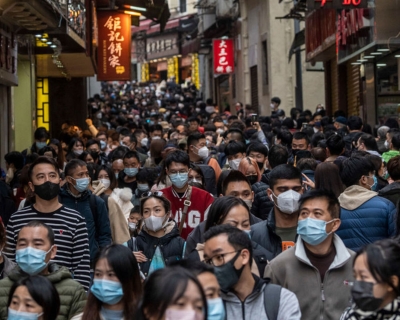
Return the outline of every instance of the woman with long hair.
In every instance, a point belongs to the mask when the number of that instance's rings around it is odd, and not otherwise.
[[[83,314],[82,319],[87,320],[101,320],[122,319],[126,320],[134,319],[141,296],[142,290],[142,286],[137,262],[131,251],[126,247],[121,245],[113,244],[102,249],[97,255],[94,261],[94,275],[93,284],[90,289],[86,306]]]
[[[73,159],[79,158],[77,157],[82,154],[84,150],[84,141],[79,138],[74,137],[74,138],[71,139],[70,142],[68,146],[66,157],[67,162]]]
[[[14,283],[10,290],[8,300],[8,319],[13,320],[29,319],[48,320],[55,320],[59,314],[60,304],[60,300],[59,295],[53,284],[45,277],[37,275],[33,275],[19,280]]]
[[[166,320],[193,319],[198,320],[207,319],[207,301],[200,283],[195,275],[182,267],[175,266],[169,267],[155,271],[145,282],[142,303],[140,309],[140,319],[153,320],[165,319]]]

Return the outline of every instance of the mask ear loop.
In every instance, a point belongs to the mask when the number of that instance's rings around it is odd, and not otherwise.
[[[325,223],[325,231],[326,233],[326,228],[327,224],[328,224],[336,220],[338,220],[338,218],[335,218]],[[329,233],[326,234],[329,235],[333,233],[333,231],[332,231]]]

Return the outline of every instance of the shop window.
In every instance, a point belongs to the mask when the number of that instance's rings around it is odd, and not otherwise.
[[[267,86],[269,84],[268,77],[269,76],[268,71],[268,55],[267,46],[267,42],[266,40],[262,42],[262,80],[263,86]]]
[[[180,11],[181,13],[185,13],[187,10],[187,0],[180,0]]]

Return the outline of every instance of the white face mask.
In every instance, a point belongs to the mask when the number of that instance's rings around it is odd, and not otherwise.
[[[224,132],[224,130],[222,129],[217,129],[216,132],[217,134],[221,134],[221,136]]]
[[[271,103],[270,105],[271,109],[275,109],[275,105]]]
[[[148,138],[143,138],[141,141],[141,145],[145,147],[147,146],[148,142]]]
[[[209,155],[209,151],[207,147],[205,146],[199,149],[197,149],[198,151],[198,155],[202,158],[204,159],[208,157]]]
[[[246,204],[248,207],[250,211],[252,207],[252,202],[254,201],[251,200],[243,200]]]
[[[237,159],[233,159],[235,160],[228,161],[229,165],[232,170],[238,170],[239,165],[242,159],[243,158],[239,158]]]
[[[390,146],[388,141],[386,140],[385,139],[384,145],[386,149],[389,149]]]
[[[137,226],[137,224],[132,222],[129,222],[128,225],[129,225],[129,229],[131,230],[135,230]]]
[[[99,181],[103,184],[106,189],[108,189],[110,186],[110,180],[108,179],[99,179]]]
[[[281,212],[288,214],[292,214],[297,211],[298,211],[299,207],[299,200],[301,196],[301,194],[293,190],[288,190],[278,195],[278,197],[277,197],[272,193],[270,197],[271,199]],[[273,198],[275,196],[277,199],[276,203]]]
[[[147,229],[151,231],[156,232],[160,230],[164,227],[165,223],[164,224],[165,219],[165,215],[164,217],[156,217],[152,215],[151,216],[145,219],[144,222]]]

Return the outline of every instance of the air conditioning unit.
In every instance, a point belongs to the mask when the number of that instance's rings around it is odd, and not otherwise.
[[[317,62],[313,64],[314,63],[307,62],[306,65],[306,71],[323,72],[324,70],[324,63],[322,62]]]

